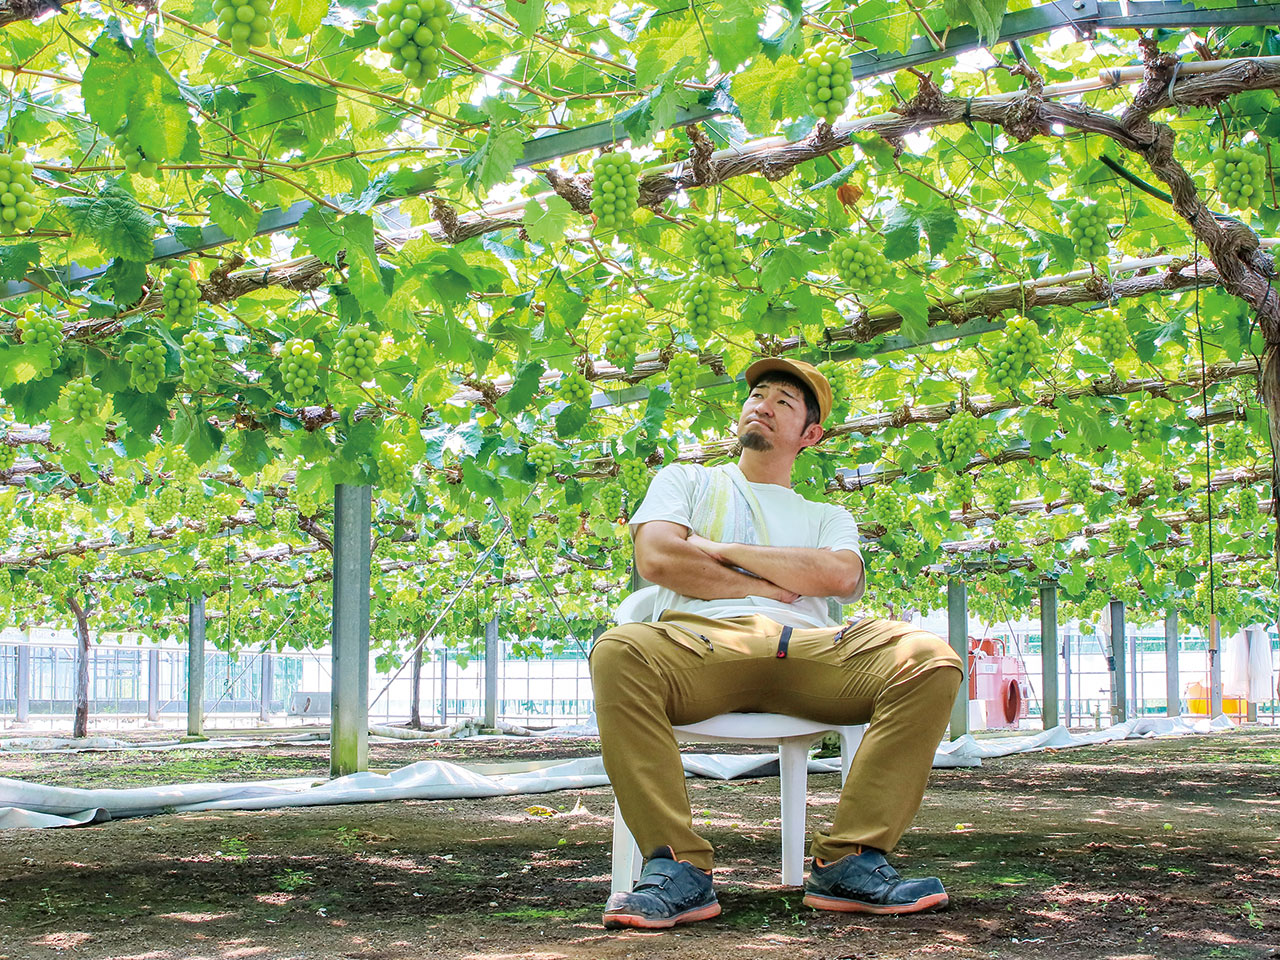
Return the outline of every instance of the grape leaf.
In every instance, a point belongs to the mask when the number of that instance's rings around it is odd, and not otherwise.
[[[229,236],[244,242],[254,236],[260,217],[256,209],[250,204],[231,193],[224,190],[218,192],[210,199],[209,206],[210,219]]]
[[[531,240],[538,243],[547,244],[560,241],[573,213],[573,209],[568,202],[559,196],[554,195],[546,198],[545,207],[538,199],[531,200],[525,209],[524,226]]]
[[[668,71],[677,71],[703,59],[706,53],[701,30],[691,17],[666,16],[649,21],[658,24],[657,29],[645,29],[632,45],[636,58],[636,85],[641,88],[649,87]]]
[[[15,281],[22,280],[32,265],[39,263],[40,259],[40,249],[38,244],[32,243],[21,243],[10,246],[0,246],[0,280]]]
[[[709,16],[715,25],[706,34],[707,43],[722,72],[731,72],[762,49],[759,33],[760,14],[752,4],[728,0],[716,4]]]
[[[478,149],[463,160],[461,167],[473,192],[479,197],[483,196],[483,191],[508,179],[514,169],[515,164],[523,154],[523,134],[520,127],[513,125],[495,125],[490,127],[489,131]]]
[[[772,132],[774,120],[807,116],[810,111],[802,86],[798,81],[799,65],[791,56],[783,56],[773,63],[766,57],[756,56],[748,68],[734,76],[730,86],[731,94],[739,109],[744,125],[753,133],[762,134]]]
[[[144,211],[133,196],[121,187],[116,180],[108,180],[97,196],[69,197],[59,198],[59,203],[66,212],[73,233],[91,240],[105,256],[145,262],[151,259],[154,252],[153,237],[159,223]]]
[[[272,13],[277,17],[288,17],[297,28],[297,35],[303,36],[317,31],[329,10],[328,0],[276,0],[272,7]]]
[[[982,43],[986,45],[994,44],[999,38],[1001,26],[1007,6],[1007,0],[944,0],[943,8],[948,19],[954,23],[972,23],[977,30]]]
[[[535,361],[522,364],[517,371],[510,389],[498,401],[496,406],[499,413],[510,417],[525,409],[532,400],[538,389],[540,378],[546,370],[542,363]]]
[[[540,26],[544,16],[545,0],[506,0],[506,8],[508,13],[517,23],[523,36],[532,37]]]
[[[588,422],[590,418],[590,407],[585,403],[576,403],[565,406],[555,417],[556,432],[559,437],[564,438],[576,436]]]
[[[901,333],[910,339],[917,340],[924,336],[928,328],[927,323],[929,304],[922,282],[915,274],[910,274],[899,278],[883,295],[883,302],[897,310],[902,315]]]

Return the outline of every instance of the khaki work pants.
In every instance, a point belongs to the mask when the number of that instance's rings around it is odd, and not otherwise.
[[[712,845],[694,832],[683,767],[672,725],[692,723],[726,712],[774,712],[837,725],[868,723],[829,830],[815,834],[810,853],[828,862],[857,851],[861,844],[887,851],[895,846],[919,809],[933,759],[963,675],[959,657],[939,637],[901,622],[866,618],[837,638],[835,627],[787,630],[766,616],[754,615],[718,620],[672,610],[657,622],[624,624],[602,633],[591,650],[590,663],[604,764],[625,821],[644,854],[667,844],[678,858],[710,871],[713,865]],[[785,656],[778,656],[785,632]]]

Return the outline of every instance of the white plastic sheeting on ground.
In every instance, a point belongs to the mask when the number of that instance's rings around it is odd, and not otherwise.
[[[0,829],[78,826],[118,818],[170,812],[229,809],[241,810],[415,799],[481,798],[603,786],[608,783],[599,757],[557,762],[529,762],[464,766],[442,761],[419,761],[388,774],[360,773],[329,781],[301,778],[243,783],[203,783],[127,789],[87,789],[46,786],[0,777]],[[1061,726],[1032,735],[977,739],[967,735],[940,747],[934,761],[937,767],[978,766],[982,759],[1043,749],[1088,745],[1129,738],[1210,733],[1236,726],[1227,717],[1213,719],[1153,718],[1136,719],[1098,731],[1074,734]],[[777,775],[777,756],[685,754],[686,775],[725,779]],[[839,772],[839,758],[810,761],[810,772]]]

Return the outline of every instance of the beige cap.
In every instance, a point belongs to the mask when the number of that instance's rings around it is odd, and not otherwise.
[[[829,381],[816,367],[808,362],[780,357],[760,359],[749,366],[745,375],[748,386],[752,388],[763,375],[770,372],[787,372],[798,378],[812,390],[818,405],[820,416],[820,422],[826,419],[832,409],[833,395]]]

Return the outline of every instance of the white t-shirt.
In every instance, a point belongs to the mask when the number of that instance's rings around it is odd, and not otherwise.
[[[857,525],[852,515],[845,507],[808,500],[786,486],[746,481],[735,463],[710,468],[694,464],[671,464],[657,472],[640,507],[632,516],[630,526],[633,538],[640,525],[654,520],[678,523],[711,540],[725,540],[694,518],[706,516],[706,509],[698,509],[712,484],[712,471],[729,471],[738,485],[754,495],[766,528],[763,532],[754,528],[755,511],[743,511],[751,527],[731,538],[737,542],[752,542],[777,547],[802,547],[853,551],[861,558]],[[660,587],[655,605],[655,618],[669,608],[718,619],[753,614],[765,615],[779,623],[802,628],[831,625],[827,597],[803,596],[793,603],[753,595],[742,598],[702,600],[679,594],[666,587]],[[861,584],[855,594],[837,598],[842,604],[855,603],[865,591]]]

